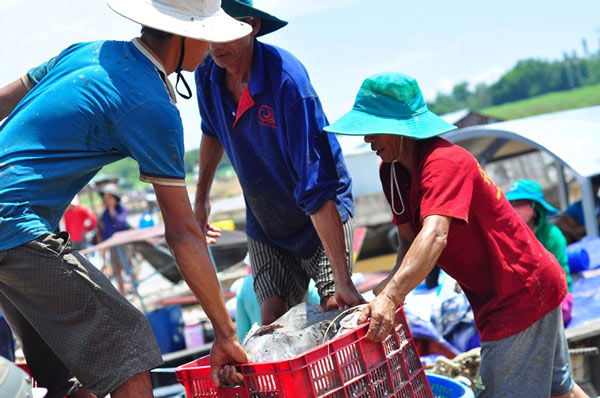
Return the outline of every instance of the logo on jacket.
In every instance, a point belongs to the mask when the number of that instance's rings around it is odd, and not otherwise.
[[[274,110],[270,107],[266,105],[261,105],[258,111],[259,120],[259,124],[263,126],[274,128],[276,129],[277,128],[277,124],[274,117]]]

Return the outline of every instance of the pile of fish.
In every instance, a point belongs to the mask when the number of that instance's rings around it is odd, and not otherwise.
[[[322,312],[321,307],[317,305],[308,303],[301,303],[294,307],[270,325],[260,327],[255,323],[244,339],[242,344],[246,352],[249,361],[256,363],[278,361],[295,357],[308,351],[339,335],[343,334],[357,327],[358,312],[356,307],[346,311],[338,310],[326,312]]]

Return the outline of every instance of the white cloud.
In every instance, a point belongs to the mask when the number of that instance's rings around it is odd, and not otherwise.
[[[386,62],[376,64],[377,71],[407,71],[424,64],[433,59],[440,51],[424,49],[426,50],[413,50],[403,54],[395,56]]]
[[[499,66],[494,66],[481,72],[474,76],[470,81],[472,88],[476,85],[480,83],[484,83],[490,85],[494,83],[500,79],[500,77],[506,73],[506,69]]]
[[[26,3],[33,3],[32,0],[2,0],[0,3],[0,13],[4,13],[13,9],[18,9],[23,7],[25,2]]]
[[[419,83],[421,89],[424,97],[426,101],[434,101],[438,93],[450,93],[455,85],[464,80],[453,76],[445,75],[441,75],[435,81],[433,80],[422,79]]]
[[[352,4],[360,2],[365,0],[304,0],[300,2],[296,2],[287,0],[254,0],[254,6],[259,9],[274,15],[282,19],[292,19],[298,17],[310,15],[332,9],[342,8]]]
[[[438,93],[442,93],[446,94],[451,93],[455,85],[465,81],[469,83],[469,89],[473,91],[477,84],[482,83],[490,85],[496,82],[500,77],[506,73],[506,69],[499,66],[493,66],[493,67],[483,70],[471,76],[449,75],[441,75],[434,83],[428,85],[425,81],[420,83],[424,96],[427,101],[433,101],[436,97]]]

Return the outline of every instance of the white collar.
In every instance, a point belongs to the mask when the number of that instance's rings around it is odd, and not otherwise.
[[[151,49],[139,38],[134,38],[132,42],[140,52],[150,60],[155,67],[168,92],[172,103],[175,104],[177,101],[175,91],[171,83],[167,77],[164,67],[161,62]]]

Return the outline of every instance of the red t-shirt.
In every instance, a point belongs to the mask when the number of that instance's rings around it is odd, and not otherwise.
[[[79,206],[73,207],[66,210],[64,215],[65,225],[65,229],[69,234],[72,241],[75,242],[81,241],[84,237],[85,232],[92,230],[95,226],[97,221],[96,215],[89,209],[80,205]],[[86,227],[86,220],[90,221]]]
[[[433,138],[418,142],[415,152],[412,177],[400,163],[382,163],[380,175],[385,195],[391,204],[391,192],[394,192],[393,210],[395,225],[410,223],[415,233],[421,231],[423,218],[430,215],[440,215],[452,217],[447,243],[438,260],[438,265],[458,282],[470,301],[482,341],[503,339],[523,331],[560,304],[567,293],[566,275],[552,254],[547,251],[513,209],[498,186],[493,182],[469,152],[440,138]],[[391,184],[391,166],[395,167],[396,186]],[[402,198],[397,195],[400,190]]]

